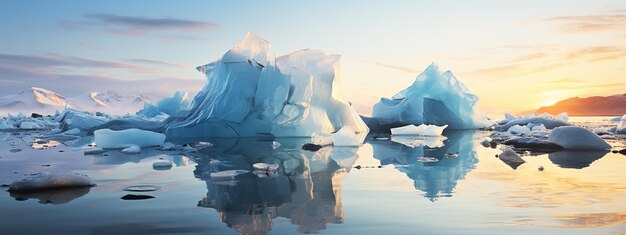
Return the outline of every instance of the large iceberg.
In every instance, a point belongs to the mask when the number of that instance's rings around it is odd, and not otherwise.
[[[413,125],[428,124],[441,126],[448,125],[448,129],[475,129],[488,127],[490,123],[481,113],[476,110],[475,106],[478,100],[477,96],[473,94],[449,71],[441,73],[437,65],[431,64],[418,76],[413,84],[407,88],[394,95],[391,99],[383,97],[373,108],[372,118],[365,118],[367,124],[372,130],[383,131],[387,131],[391,128],[413,124]]]
[[[207,81],[203,89],[195,96],[188,111],[179,117],[172,117],[165,123],[165,133],[170,137],[214,137],[291,136],[310,136],[314,133],[329,134],[349,125],[357,134],[367,132],[368,128],[353,109],[342,93],[339,73],[340,55],[327,55],[320,51],[306,49],[276,58],[270,50],[270,43],[250,32],[243,41],[230,50],[219,60],[196,68],[207,76]]]

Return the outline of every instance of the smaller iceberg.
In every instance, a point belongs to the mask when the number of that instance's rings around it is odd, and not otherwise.
[[[422,124],[418,126],[412,124],[405,126],[396,128],[392,128],[391,131],[392,135],[407,135],[430,136],[440,136],[444,130],[444,129],[448,127],[447,125],[442,126]]]
[[[164,134],[132,128],[130,129],[115,131],[108,129],[102,129],[94,131],[94,137],[96,145],[101,148],[108,149],[123,148],[127,148],[131,147],[135,145],[139,147],[159,146],[163,145],[166,137]]]
[[[562,113],[558,115],[543,114],[539,115],[535,114],[530,115],[521,117],[517,117],[510,115],[505,115],[505,119],[498,122],[498,126],[494,127],[496,131],[506,131],[510,128],[517,125],[522,126],[526,126],[531,129],[538,125],[542,125],[546,129],[553,129],[557,127],[564,126],[568,126],[572,125],[568,121],[568,117],[567,113]],[[536,127],[541,129],[542,127]]]
[[[470,92],[466,86],[462,83],[449,71],[442,73],[437,65],[431,64],[418,76],[412,85],[396,94],[391,99],[383,98],[373,106],[372,118],[363,118],[372,131],[388,131],[390,128],[412,124],[415,125],[426,124],[442,126],[447,124],[450,129],[473,129],[486,128],[492,124],[475,108],[478,97]]]
[[[189,108],[190,102],[187,92],[178,91],[171,97],[167,97],[158,102],[154,105],[149,103],[145,103],[144,108],[136,113],[138,114],[136,115],[148,118],[152,118],[156,117],[160,115],[167,116],[178,116],[181,112]]]
[[[506,148],[502,153],[498,155],[498,158],[512,168],[515,169],[527,161],[524,160],[516,153],[510,148]]]

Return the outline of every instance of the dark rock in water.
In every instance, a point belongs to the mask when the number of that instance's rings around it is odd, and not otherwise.
[[[521,165],[525,163],[525,160],[524,160],[516,153],[511,149],[509,148],[505,149],[502,153],[498,155],[498,158],[513,169],[515,170],[516,169]]]
[[[11,186],[7,184],[3,184],[1,185],[0,186],[0,187],[5,188],[7,188]]]
[[[619,153],[619,151],[615,150],[610,151],[613,153]]]
[[[358,165],[353,168],[360,169],[362,168],[361,165]]]
[[[621,153],[619,154],[626,155],[626,149],[623,149],[618,152]]]
[[[39,118],[43,117],[43,115],[36,113],[32,113],[31,116],[31,118]]]
[[[544,167],[543,166],[539,166],[538,169],[540,171],[544,171]]]
[[[13,153],[21,152],[23,150],[19,149],[11,149],[10,152]]]
[[[490,143],[490,147],[493,149],[495,149],[496,148],[498,144],[497,141],[493,140],[492,140],[488,143]]]
[[[120,198],[123,200],[144,200],[156,198],[154,196],[146,195],[142,195],[128,194]]]
[[[310,143],[307,143],[302,146],[303,151],[304,150],[313,151],[313,152],[317,151],[323,147],[323,146]]]
[[[527,149],[535,151],[547,152],[551,152],[563,150],[563,147],[560,146],[542,139],[537,138],[533,137],[520,137],[518,138],[513,138],[508,140],[503,143],[506,145],[511,145],[518,149]]]

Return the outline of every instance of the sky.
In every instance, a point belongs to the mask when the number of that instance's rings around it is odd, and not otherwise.
[[[626,92],[626,2],[605,0],[585,1],[495,1],[239,1],[56,1],[6,0],[0,5],[0,96],[33,86],[45,87],[69,96],[96,90],[116,89],[162,96],[178,90],[198,91],[204,82],[203,76],[194,67],[217,60],[250,31],[272,43],[272,49],[277,56],[305,48],[318,49],[330,54],[342,55],[341,65],[343,90],[359,113],[369,115],[373,105],[382,97],[389,97],[412,84],[416,76],[431,63],[436,63],[444,70],[450,70],[480,99],[477,106],[484,113],[523,112],[567,98],[617,94]]]

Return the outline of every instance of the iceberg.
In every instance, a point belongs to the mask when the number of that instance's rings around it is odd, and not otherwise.
[[[626,134],[626,113],[620,120],[615,132],[621,134]]]
[[[241,42],[216,61],[196,68],[206,75],[207,81],[202,90],[194,97],[189,108],[178,117],[170,117],[164,127],[168,137],[256,137],[264,136],[285,137],[301,137],[310,136],[314,133],[333,133],[345,126],[350,126],[356,133],[365,133],[370,131],[342,94],[340,75],[340,55],[327,55],[320,51],[304,49],[276,58],[270,50],[271,44],[250,32]]]
[[[396,128],[392,128],[391,131],[392,135],[408,135],[431,136],[440,136],[444,130],[447,126],[448,125],[440,126],[432,125],[428,125],[422,124],[418,126],[412,124],[405,126]]]
[[[15,181],[10,186],[8,190],[12,192],[37,191],[38,190],[55,189],[77,187],[91,187],[97,185],[88,176],[76,173],[70,172],[43,172],[31,176],[27,178]]]
[[[108,129],[102,129],[94,131],[94,137],[96,145],[101,148],[108,149],[122,148],[126,149],[135,145],[139,147],[143,147],[156,146],[163,145],[166,137],[165,134],[148,131],[136,129],[132,128],[133,129],[128,129],[119,131],[115,131]]]
[[[386,131],[390,128],[412,124],[415,125],[426,124],[442,126],[447,124],[449,129],[474,129],[485,128],[492,124],[475,108],[478,97],[470,92],[464,84],[463,84],[449,71],[442,73],[437,65],[431,64],[418,76],[412,85],[396,94],[391,99],[383,98],[373,106],[372,118],[365,118],[370,129],[378,131]]]
[[[566,126],[553,129],[550,133],[547,140],[562,147],[567,150],[610,150],[611,146],[597,135],[590,131],[584,128],[575,126]]]

